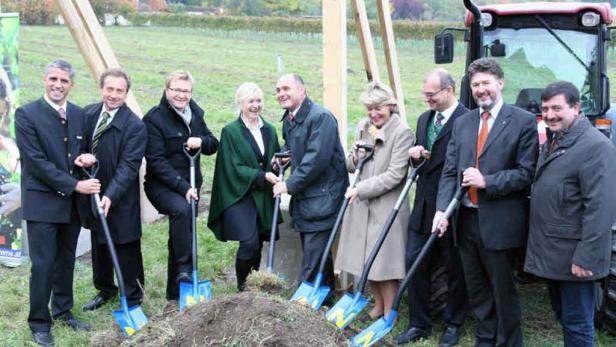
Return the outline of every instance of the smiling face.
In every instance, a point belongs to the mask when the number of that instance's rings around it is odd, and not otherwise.
[[[448,109],[452,105],[455,100],[455,97],[452,86],[448,86],[444,88],[441,87],[441,81],[438,75],[434,74],[427,78],[423,86],[422,92],[424,100],[431,110],[442,112]]]
[[[390,120],[392,107],[389,105],[382,105],[378,106],[366,106],[367,112],[371,122],[376,128],[380,128],[384,125]]]
[[[558,94],[546,101],[542,101],[542,117],[546,124],[552,132],[560,132],[571,127],[579,115],[580,109],[579,102],[572,106],[570,106],[566,101],[564,94]]]
[[[58,105],[63,105],[73,85],[69,72],[58,68],[50,68],[47,74],[44,79],[45,91],[46,96],[53,102]]]
[[[242,116],[250,120],[256,120],[259,116],[262,110],[262,100],[261,96],[257,95],[253,95],[243,99],[240,104],[240,108],[241,110]]]
[[[166,88],[165,93],[167,101],[175,108],[181,111],[183,111],[189,103],[191,99],[192,91],[192,84],[189,80],[181,79],[173,79],[169,82],[169,86]]]
[[[472,95],[477,105],[485,110],[491,110],[494,105],[502,99],[502,92],[504,85],[504,80],[497,78],[494,74],[482,72],[477,72],[471,77],[470,86],[471,84]]]
[[[106,76],[101,89],[101,94],[103,102],[107,111],[111,111],[116,109],[122,106],[125,102],[127,95],[127,81],[122,77],[110,76]]]
[[[287,110],[292,111],[299,107],[302,103],[306,95],[304,86],[297,81],[292,75],[285,75],[280,78],[277,83],[276,88],[276,96],[277,100],[282,108]]]

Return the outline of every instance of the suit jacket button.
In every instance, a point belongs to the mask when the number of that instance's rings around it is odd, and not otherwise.
[[[176,176],[176,177],[177,180],[181,180],[181,177],[180,176]]]
[[[69,152],[68,155],[69,159],[71,156],[71,154]]]
[[[68,138],[66,137],[64,137],[64,141],[65,143],[68,142]]]
[[[63,119],[61,122],[62,125],[65,125],[66,123],[65,119],[64,121]]]
[[[178,132],[178,136],[182,136],[183,134],[180,132]]]

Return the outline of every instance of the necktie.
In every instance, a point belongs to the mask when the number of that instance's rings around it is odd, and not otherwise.
[[[95,131],[92,142],[92,148],[91,152],[95,155],[97,146],[98,146],[99,140],[102,134],[106,128],[107,127],[110,116],[111,115],[107,112],[102,113],[102,118]]]
[[[482,120],[482,125],[480,129],[477,141],[476,160],[476,168],[479,169],[479,158],[484,146],[487,139],[489,130],[488,125],[488,118],[491,114],[487,111],[485,111],[481,114]],[[473,204],[478,205],[478,192],[477,188],[471,187],[468,191],[469,198]]]
[[[436,120],[434,124],[438,131],[442,126],[442,122],[444,119],[444,115],[443,117],[442,113],[438,112],[436,115]]]
[[[62,107],[58,109],[59,116],[61,120],[66,120],[66,113],[65,111]]]

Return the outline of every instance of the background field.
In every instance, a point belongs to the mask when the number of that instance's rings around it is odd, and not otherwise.
[[[178,69],[189,69],[196,78],[194,97],[207,111],[206,122],[217,137],[223,125],[237,117],[233,104],[235,90],[241,82],[254,81],[265,90],[265,118],[279,126],[281,112],[272,94],[277,77],[276,56],[281,53],[284,61],[284,72],[299,72],[306,81],[309,96],[319,103],[322,99],[321,65],[322,61],[320,34],[267,34],[255,32],[226,32],[209,30],[170,28],[108,28],[105,32],[121,63],[132,76],[135,94],[144,112],[157,103],[162,95],[164,79],[168,72]],[[66,27],[32,27],[24,26],[20,36],[21,99],[24,103],[42,96],[42,68],[51,59],[61,58],[73,62],[79,72],[70,99],[78,104],[85,105],[99,100],[97,85],[91,77]],[[25,322],[28,311],[28,266],[17,269],[0,269],[0,316],[1,346],[20,346],[29,344],[30,334]],[[422,80],[425,73],[435,66],[432,61],[432,41],[400,40],[398,44],[400,64],[409,124],[414,130],[417,115],[425,109],[420,98]],[[164,292],[166,269],[166,247],[167,231],[166,222],[149,225],[144,228],[143,249],[146,273],[146,299],[143,306],[148,315],[153,316],[160,312],[165,303]],[[553,321],[542,284],[522,287],[524,304],[524,329],[526,344],[530,346],[557,346],[562,344],[558,324]],[[215,295],[233,292],[234,285],[224,281],[224,270],[231,266],[236,245],[214,241],[209,231],[200,222],[200,246],[202,277],[215,278]],[[91,281],[91,269],[87,260],[79,260],[75,274],[75,315],[93,324],[95,330],[109,329],[113,321],[108,306],[94,313],[80,313],[80,306],[95,294]],[[352,139],[354,126],[365,113],[357,100],[366,83],[359,47],[352,39],[349,46],[348,139]],[[93,333],[76,333],[61,326],[53,328],[59,346],[86,346]],[[463,73],[463,46],[459,46],[456,63],[447,67],[458,80]],[[203,161],[206,174],[204,203],[207,199],[214,156]],[[472,345],[472,324],[467,324],[462,345]],[[615,345],[616,340],[600,332],[599,346]],[[435,327],[436,338],[416,344],[416,346],[430,346],[436,344],[441,327]],[[406,321],[401,319],[394,334],[406,326]],[[612,62],[610,77],[616,81],[615,67]],[[384,66],[383,54],[379,54],[380,65]],[[381,75],[386,77],[386,71],[381,68]]]

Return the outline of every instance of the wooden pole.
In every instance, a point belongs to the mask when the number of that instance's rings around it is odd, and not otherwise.
[[[368,19],[364,1],[362,0],[351,0],[357,35],[362,53],[363,60],[367,78],[368,81],[380,81],[379,73],[373,41],[371,33]]]
[[[347,68],[346,15],[346,0],[322,0],[323,14],[322,20],[323,32],[323,83],[324,87],[323,94],[324,106],[333,112],[338,121],[339,133],[342,144],[346,149],[347,109]]]
[[[406,122],[406,115],[404,99],[401,82],[399,66],[392,22],[390,10],[390,0],[376,0],[381,34],[383,42],[388,71],[390,85],[394,92],[398,101],[400,115]]]
[[[101,74],[105,69],[112,67],[121,67],[98,21],[88,0],[57,0],[60,11],[90,70],[92,76],[96,82]],[[141,219],[145,222],[149,222],[158,218],[158,213],[149,202],[143,190],[143,184],[141,186],[140,192],[141,202]],[[129,90],[126,101],[127,105],[138,115],[142,117],[143,113],[132,91],[133,90]],[[145,159],[140,169],[140,182],[143,183],[144,173],[145,175]]]

